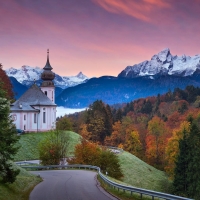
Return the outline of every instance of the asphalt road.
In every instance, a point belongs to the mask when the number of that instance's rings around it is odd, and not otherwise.
[[[96,178],[96,172],[80,170],[52,170],[48,171],[35,171],[30,173],[36,174],[40,174],[40,175],[43,179],[43,181],[34,188],[30,195],[29,200],[116,200],[116,198],[115,198],[103,190],[98,184]]]

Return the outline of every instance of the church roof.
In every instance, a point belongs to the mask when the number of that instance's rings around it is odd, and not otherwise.
[[[51,101],[42,91],[36,84],[33,84],[20,98],[11,105],[11,111],[34,111],[36,112],[39,111],[32,106],[56,106],[56,104]]]

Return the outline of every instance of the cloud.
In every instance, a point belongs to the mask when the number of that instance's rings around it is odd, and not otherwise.
[[[131,0],[111,0],[113,1],[107,0],[91,0],[95,3],[103,8],[107,11],[112,13],[121,14],[125,14],[141,20],[144,21],[148,22],[152,21],[151,14],[154,13],[155,10],[159,9],[163,9],[170,8],[170,4],[167,4],[165,1],[161,0],[143,0],[139,1],[135,0],[129,1]]]

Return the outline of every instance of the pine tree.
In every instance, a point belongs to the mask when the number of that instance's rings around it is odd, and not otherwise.
[[[86,121],[87,127],[87,131],[92,133],[92,141],[97,142],[103,143],[106,136],[110,136],[112,132],[112,116],[110,107],[105,105],[101,100],[98,100],[91,104],[87,112],[87,117]]]
[[[183,196],[187,196],[188,186],[187,178],[188,166],[189,153],[188,150],[188,143],[187,139],[188,135],[185,129],[183,131],[183,138],[179,140],[179,155],[177,159],[176,166],[174,172],[175,175],[174,176],[173,187],[174,185],[174,193]]]
[[[12,156],[16,153],[18,148],[14,146],[16,142],[17,142],[18,138],[15,127],[9,115],[10,113],[10,105],[9,101],[5,98],[6,96],[6,92],[2,89],[4,84],[0,83],[0,178],[1,176],[4,183],[8,182],[11,183],[15,181],[15,179],[19,172],[19,170],[14,170],[12,167],[12,163],[9,161],[13,159],[14,158]]]
[[[188,166],[187,178],[188,186],[188,196],[196,199],[200,199],[200,131],[195,121],[193,121],[191,125],[191,127],[190,134],[188,139],[189,153],[190,161],[189,159]]]
[[[114,119],[115,122],[123,120],[122,119],[122,112],[121,108],[119,108],[116,113],[115,116],[115,121]]]
[[[176,164],[174,180],[173,184],[174,186],[174,192],[177,194],[189,197],[191,198],[200,199],[200,130],[196,122],[190,115],[188,119],[188,120],[191,124],[191,127],[189,132],[188,135],[184,129],[184,131],[183,140],[182,138],[179,142],[179,155]]]

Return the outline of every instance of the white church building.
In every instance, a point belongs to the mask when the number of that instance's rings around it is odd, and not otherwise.
[[[43,81],[39,88],[35,83],[17,100],[12,104],[10,109],[13,122],[16,126],[17,129],[21,129],[27,132],[36,132],[47,131],[55,128],[56,119],[56,115],[55,92],[55,87],[53,81],[55,74],[51,70],[53,69],[50,64],[49,59],[49,51],[47,51],[47,61],[42,74],[41,73],[41,78]]]

